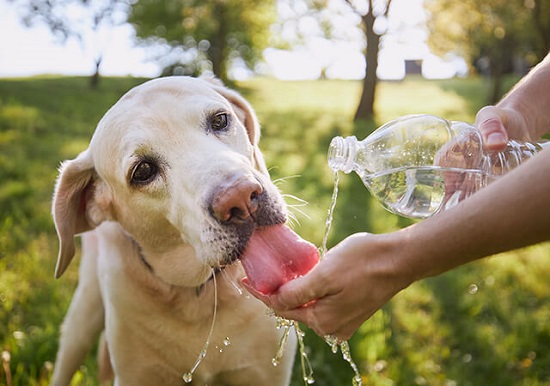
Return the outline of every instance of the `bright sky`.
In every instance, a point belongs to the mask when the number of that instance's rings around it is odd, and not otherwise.
[[[28,28],[23,25],[13,4],[4,0],[0,0],[0,77],[13,77],[45,74],[90,75],[94,70],[94,52],[85,52],[75,39],[69,39],[63,46],[57,43],[47,27],[40,25]],[[347,41],[336,44],[320,39],[312,39],[309,44],[293,52],[269,49],[264,52],[269,72],[280,79],[316,79],[324,66],[329,77],[355,79],[364,77],[364,63],[361,53],[360,42]],[[423,20],[424,16],[421,0],[394,0],[392,12],[394,22],[401,25],[401,33],[387,40],[386,46],[380,53],[379,77],[386,79],[398,79],[404,76],[404,59],[424,59],[425,67],[432,70],[427,77],[446,77],[448,72],[455,72],[455,67],[442,63],[431,56],[425,44],[426,32],[416,27],[418,20]],[[151,77],[157,76],[160,71],[158,65],[147,60],[147,49],[135,47],[132,28],[128,25],[123,25],[103,34],[93,45],[105,47],[101,72],[104,75],[122,76],[127,75]]]

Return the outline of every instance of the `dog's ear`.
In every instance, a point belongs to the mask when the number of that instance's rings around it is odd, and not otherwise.
[[[89,151],[85,151],[73,160],[64,162],[61,167],[59,176],[56,184],[52,208],[52,213],[60,244],[60,248],[54,277],[59,278],[64,272],[70,263],[75,253],[75,247],[74,236],[92,229],[100,222],[91,210],[96,188],[95,183],[95,172],[92,158]]]
[[[257,169],[267,175],[269,175],[265,161],[258,146],[260,137],[260,125],[254,110],[248,101],[238,93],[225,87],[221,81],[215,78],[202,78],[209,82],[213,88],[231,103],[239,119],[243,124],[247,131],[250,141],[254,148],[254,156]]]

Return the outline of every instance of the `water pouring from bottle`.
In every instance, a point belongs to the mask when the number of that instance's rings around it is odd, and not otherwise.
[[[419,219],[426,218],[454,206],[494,180],[533,156],[549,143],[537,143],[509,141],[507,148],[500,152],[485,152],[480,134],[474,126],[463,122],[450,122],[442,118],[431,115],[412,115],[399,118],[385,124],[361,141],[354,137],[335,137],[331,142],[328,153],[328,165],[336,172],[341,170],[346,173],[356,172],[369,190],[389,211],[402,216]]]

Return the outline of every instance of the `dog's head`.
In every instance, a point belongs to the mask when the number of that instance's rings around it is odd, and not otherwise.
[[[127,234],[140,245],[147,262],[158,276],[173,284],[194,286],[204,281],[210,273],[210,268],[226,264],[239,257],[255,227],[284,222],[286,218],[284,202],[270,180],[264,160],[258,148],[259,124],[250,104],[237,93],[224,87],[219,81],[184,77],[173,77],[152,80],[131,90],[108,111],[99,123],[88,148],[75,159],[63,163],[56,187],[53,205],[53,215],[60,242],[60,249],[56,271],[57,278],[66,270],[75,253],[74,236],[94,228],[105,221],[114,221],[120,224]]]

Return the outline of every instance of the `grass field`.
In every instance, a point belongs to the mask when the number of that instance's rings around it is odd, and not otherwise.
[[[474,263],[440,276],[417,283],[400,294],[365,324],[350,341],[354,358],[361,370],[366,385],[550,385],[550,244],[543,244]],[[90,90],[85,78],[31,78],[0,81],[0,351],[11,354],[10,369],[14,385],[47,385],[56,351],[59,327],[77,282],[77,268],[72,266],[60,281],[52,279],[58,245],[49,212],[52,190],[59,163],[84,149],[100,117],[125,91],[144,80],[127,78],[105,78],[97,90]],[[239,89],[255,106],[263,127],[262,147],[272,175],[295,209],[299,222],[294,228],[303,236],[320,246],[334,178],[326,163],[326,150],[332,136],[354,134],[362,138],[384,121],[409,113],[432,113],[452,119],[473,120],[476,110],[483,105],[487,89],[484,81],[476,78],[444,81],[427,81],[413,77],[401,83],[381,83],[377,102],[378,120],[355,126],[351,122],[359,92],[359,83],[344,81],[282,82],[260,79],[239,83]],[[373,202],[357,176],[342,176],[333,229],[328,243],[333,245],[354,231],[387,232],[411,223],[390,214]],[[306,342],[317,385],[351,385],[352,372],[340,355],[334,355],[323,341],[311,332],[306,333]],[[74,385],[96,385],[93,353],[75,378]],[[296,367],[292,385],[303,385]],[[0,372],[0,385],[6,384],[5,363]],[[310,203],[306,206],[293,196]]]

